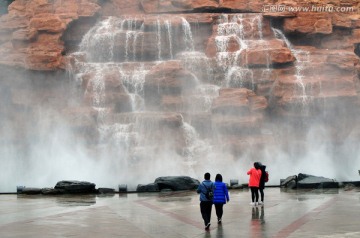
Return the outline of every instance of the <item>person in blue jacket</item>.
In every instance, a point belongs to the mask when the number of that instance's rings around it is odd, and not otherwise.
[[[198,186],[197,191],[200,195],[200,209],[205,225],[205,230],[209,230],[210,228],[211,222],[210,224],[211,218],[211,212],[213,203],[212,199],[207,198],[206,195],[209,190],[214,190],[214,184],[210,179],[210,173],[205,173],[204,176],[204,181]]]
[[[225,183],[222,182],[222,176],[221,174],[217,174],[215,178],[215,184],[214,182],[215,187],[214,194],[213,202],[215,206],[216,213],[218,220],[218,224],[221,224],[222,220],[223,210],[223,205],[230,200],[227,187]]]

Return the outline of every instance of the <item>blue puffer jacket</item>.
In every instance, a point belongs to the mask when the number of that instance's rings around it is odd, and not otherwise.
[[[197,189],[197,193],[201,194],[200,195],[200,201],[212,201],[208,199],[207,199],[205,194],[207,193],[207,188],[210,189],[214,190],[214,183],[210,180],[205,180],[201,183],[200,184]],[[207,187],[206,189],[204,186],[204,185]]]
[[[214,196],[213,203],[216,204],[224,204],[229,201],[229,197],[228,190],[225,183],[216,181],[214,184],[215,185]]]

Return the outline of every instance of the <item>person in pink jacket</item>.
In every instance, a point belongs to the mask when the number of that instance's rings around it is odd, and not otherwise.
[[[259,193],[258,188],[259,190],[259,185],[261,176],[261,172],[262,173],[259,166],[257,162],[255,162],[254,165],[255,166],[246,173],[251,176],[249,178],[249,183],[248,185],[251,191],[251,195],[252,201],[250,204],[250,205],[254,206],[258,205]]]

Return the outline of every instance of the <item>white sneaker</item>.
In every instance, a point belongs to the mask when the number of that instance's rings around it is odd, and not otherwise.
[[[259,200],[258,205],[264,205],[264,204],[261,200],[260,202]]]
[[[211,223],[209,223],[205,226],[205,230],[209,230],[210,228]]]
[[[251,206],[255,206],[257,204],[253,202],[250,203]]]

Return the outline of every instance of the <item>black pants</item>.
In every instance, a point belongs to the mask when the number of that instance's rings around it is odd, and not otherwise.
[[[214,204],[215,206],[216,214],[218,219],[221,219],[223,214],[223,205],[225,204]]]
[[[264,202],[264,188],[259,188],[260,193],[261,201]]]
[[[251,191],[252,202],[258,202],[259,197],[258,188],[259,187],[250,187]]]
[[[201,201],[200,204],[200,209],[205,226],[209,223],[210,223],[211,219],[212,203],[213,205],[212,201]]]

